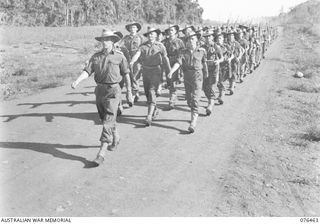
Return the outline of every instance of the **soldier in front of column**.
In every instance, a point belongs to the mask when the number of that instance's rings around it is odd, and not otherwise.
[[[146,125],[149,126],[152,124],[152,120],[156,118],[159,112],[159,110],[156,106],[157,91],[161,82],[162,71],[162,66],[164,66],[167,74],[170,70],[170,63],[167,54],[166,49],[162,43],[157,41],[157,37],[161,31],[158,29],[153,28],[149,28],[148,32],[143,35],[148,37],[148,41],[141,45],[139,49],[132,59],[129,65],[133,65],[138,59],[141,61],[142,69],[143,82],[145,94],[147,99],[148,111],[146,119]]]
[[[177,25],[172,25],[165,31],[167,32],[169,37],[163,42],[163,43],[166,48],[168,56],[170,63],[171,66],[173,66],[177,59],[178,55],[181,50],[185,48],[185,46],[183,42],[177,35],[179,31],[179,26]],[[181,74],[182,76],[180,69],[178,69],[173,75],[171,79],[167,78],[167,84],[169,91],[170,96],[169,101],[169,109],[174,109],[174,105],[175,106],[178,99],[177,97],[177,93],[176,86],[178,81],[179,83],[180,79]]]
[[[205,44],[202,47],[206,50],[207,54],[208,78],[204,79],[203,85],[203,89],[206,96],[208,100],[208,105],[206,109],[206,112],[207,116],[210,116],[212,112],[214,104],[214,101],[216,97],[215,94],[215,86],[218,82],[219,78],[220,63],[222,62],[222,52],[220,48],[214,41],[214,35],[215,33],[211,30],[207,30],[203,35],[203,36],[206,40]]]
[[[141,29],[141,25],[136,22],[132,22],[134,23],[127,24],[125,27],[128,32],[130,32],[130,34],[125,36],[124,37],[119,44],[120,46],[124,45],[129,51],[130,57],[132,58],[136,53],[141,45],[141,44],[145,42],[145,38],[141,35],[140,36],[139,32]],[[139,98],[139,80],[141,77],[141,65],[138,61],[130,67],[131,72],[130,73],[131,80],[132,86],[132,93],[134,98],[134,102],[138,102]],[[132,103],[128,101],[130,107],[131,105],[132,107]]]
[[[168,78],[171,78],[174,72],[180,67],[181,67],[184,73],[184,80],[186,97],[188,106],[191,108],[191,120],[190,125],[188,129],[190,133],[194,132],[196,127],[199,110],[199,104],[201,96],[202,89],[203,83],[203,79],[208,78],[208,70],[206,60],[206,50],[198,46],[198,41],[201,35],[197,33],[190,33],[187,39],[187,47],[183,50],[180,53],[176,63],[174,65],[168,75]]]
[[[103,49],[99,52],[93,55],[89,61],[89,62],[80,75],[72,84],[72,88],[76,88],[80,82],[94,74],[94,79],[97,84],[95,90],[97,110],[100,118],[103,123],[103,127],[100,139],[101,145],[100,149],[94,162],[97,166],[103,163],[105,156],[107,150],[114,151],[119,143],[120,139],[116,124],[117,112],[121,96],[121,90],[119,84],[124,77],[129,83],[129,72],[128,63],[125,57],[122,53],[115,49],[114,43],[120,40],[119,36],[118,36],[111,31],[104,29],[101,36],[94,38],[102,43]]]
[[[230,49],[231,52],[234,57],[231,61],[231,77],[229,78],[230,88],[229,86],[230,95],[233,95],[234,93],[235,88],[236,78],[239,77],[240,60],[244,52],[244,51],[240,44],[235,39],[235,33],[233,32],[231,32],[227,34],[228,39],[227,44],[227,45]]]

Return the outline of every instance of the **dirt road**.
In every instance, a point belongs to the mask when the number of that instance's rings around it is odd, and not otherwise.
[[[274,215],[285,216],[318,214],[319,210],[307,210],[290,186],[286,185],[282,190],[271,189],[267,183],[275,178],[266,164],[255,164],[250,168],[242,165],[244,160],[250,162],[252,158],[241,157],[241,153],[252,150],[252,157],[258,149],[269,150],[264,143],[266,131],[270,131],[268,124],[270,112],[270,93],[280,66],[279,50],[282,46],[281,38],[272,45],[260,67],[241,84],[237,85],[235,96],[227,96],[223,106],[215,106],[212,117],[204,117],[205,109],[201,107],[199,121],[196,132],[191,135],[186,132],[189,123],[190,113],[183,96],[183,85],[179,91],[180,100],[176,110],[167,111],[168,92],[164,93],[160,99],[159,105],[162,110],[159,117],[150,128],[144,128],[144,120],[146,112],[145,98],[132,108],[128,108],[118,120],[120,132],[122,139],[117,151],[108,153],[104,166],[96,168],[87,168],[91,160],[95,158],[99,145],[99,137],[101,129],[94,102],[94,83],[92,79],[83,82],[77,90],[73,90],[68,86],[60,87],[35,95],[26,97],[1,104],[1,136],[0,143],[1,157],[0,168],[2,192],[1,216],[230,216],[234,215],[247,216],[267,216]],[[253,174],[248,180],[241,172]],[[202,97],[202,106],[206,106],[206,99]],[[281,195],[274,193],[282,191],[289,194]],[[261,185],[251,182],[260,179]],[[279,166],[271,162],[279,171]]]

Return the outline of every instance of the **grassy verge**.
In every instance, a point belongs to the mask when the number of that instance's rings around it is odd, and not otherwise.
[[[26,94],[32,94],[46,89],[68,84],[77,76],[83,68],[85,63],[94,52],[98,51],[101,47],[94,37],[100,35],[102,28],[108,28],[114,30],[120,31],[124,34],[129,33],[125,29],[125,24],[107,27],[109,26],[68,27],[0,27],[0,98],[3,100],[10,100]],[[140,32],[143,33],[147,30],[147,26],[153,26],[155,24],[145,24]],[[167,25],[156,26],[162,29]]]

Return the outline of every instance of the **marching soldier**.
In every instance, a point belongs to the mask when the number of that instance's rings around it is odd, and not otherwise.
[[[255,56],[255,68],[256,68],[260,65],[261,59],[262,45],[261,47],[260,37],[258,33],[258,30],[255,30],[254,33],[254,39],[256,47]]]
[[[211,115],[214,104],[215,96],[215,91],[214,87],[217,83],[219,79],[219,74],[220,66],[219,66],[222,61],[222,53],[220,47],[215,43],[214,42],[214,32],[211,30],[209,30],[205,33],[204,33],[203,37],[206,38],[206,42],[202,47],[206,50],[207,54],[208,78],[204,79],[203,85],[203,89],[206,96],[208,100],[208,105],[206,109],[206,113],[208,117]]]
[[[129,51],[130,56],[131,58],[135,55],[138,50],[140,46],[145,40],[143,36],[138,33],[141,29],[141,25],[136,22],[132,22],[134,23],[127,24],[125,27],[128,32],[130,32],[130,34],[125,36],[121,41],[119,44],[120,46],[124,45]],[[134,102],[138,102],[139,98],[139,83],[138,83],[141,76],[141,63],[137,62],[130,67],[131,72],[130,73],[132,85],[132,93],[134,98]],[[133,106],[131,102],[129,106]]]
[[[206,60],[206,50],[198,46],[198,41],[200,37],[200,34],[192,32],[194,33],[189,33],[187,40],[187,47],[183,50],[180,53],[176,63],[174,65],[168,75],[168,78],[171,78],[174,72],[180,67],[181,67],[184,73],[184,80],[186,97],[188,106],[191,108],[191,120],[190,125],[188,129],[190,133],[194,133],[196,125],[199,111],[199,102],[201,97],[201,93],[203,84],[203,79],[208,77],[208,70]]]
[[[223,58],[222,57],[222,62],[220,62],[220,70],[218,82],[217,86],[219,90],[219,95],[217,99],[220,104],[222,104],[224,103],[223,99],[225,92],[225,85],[224,83],[225,81],[230,79],[231,75],[231,61],[234,57],[232,53],[232,51],[230,51],[230,47],[226,44],[224,42],[224,36],[226,36],[226,34],[222,33],[218,33],[216,37],[217,40],[217,44],[221,50]]]
[[[125,84],[127,89],[126,95],[127,101],[129,106],[132,106],[133,100],[131,84],[131,77],[130,79],[121,79],[123,80],[119,83],[120,85],[120,87],[122,90]],[[128,50],[124,45],[120,46],[119,43],[123,37],[123,34],[119,31],[115,31],[114,34],[117,34],[115,35],[119,36],[120,40],[114,44],[115,49],[123,53],[123,54],[127,60],[127,62],[130,62],[131,60],[130,54]],[[119,116],[122,115],[123,111],[123,109],[122,100],[120,100],[118,111],[117,115]],[[126,82],[126,81],[130,81],[130,82]]]
[[[249,36],[249,41],[248,58],[248,65],[250,73],[252,73],[256,66],[255,61],[256,45],[255,40],[253,36],[251,36],[250,38]]]
[[[89,61],[88,65],[84,69],[78,78],[71,84],[72,88],[76,88],[80,82],[94,74],[94,79],[97,84],[95,89],[96,101],[96,105],[98,110],[99,116],[103,123],[103,128],[100,139],[101,143],[100,150],[94,162],[97,166],[103,163],[107,149],[111,151],[115,150],[120,141],[120,137],[117,129],[116,122],[118,106],[121,98],[120,84],[123,75],[128,83],[129,81],[129,70],[127,61],[125,57],[122,53],[115,49],[114,43],[120,40],[120,37],[113,33],[112,31],[104,29],[101,36],[94,38],[102,43],[103,49],[99,52],[93,55]]]
[[[198,31],[196,32],[199,33],[201,35],[199,41],[198,40],[199,46],[201,46],[205,45],[206,41],[205,37],[203,36],[204,32],[206,32],[208,29],[208,27],[199,27]]]
[[[267,49],[268,45],[268,36],[266,31],[264,28],[261,40],[262,44],[261,42],[262,46],[262,51],[261,55],[262,53],[262,57],[264,60],[265,56],[265,53]]]
[[[141,45],[136,53],[131,60],[130,65],[134,65],[139,58],[142,65],[142,72],[144,89],[147,100],[148,108],[148,113],[146,119],[146,125],[149,126],[151,125],[153,119],[155,119],[159,112],[156,106],[157,91],[161,82],[162,69],[162,65],[164,65],[167,73],[170,71],[170,65],[166,50],[164,46],[161,42],[156,41],[157,37],[161,31],[159,29],[151,28],[143,36],[148,37],[148,41]]]
[[[185,37],[181,38],[184,42],[185,46],[187,45],[188,37],[191,33],[195,33],[196,31],[195,27],[191,25],[187,26],[182,30],[182,33],[185,35],[183,36]]]
[[[230,49],[231,53],[232,51],[233,58],[231,61],[231,77],[229,78],[230,88],[229,86],[230,95],[233,95],[235,87],[236,77],[238,77],[238,75],[240,64],[240,60],[244,52],[243,48],[241,46],[235,39],[235,33],[233,32],[231,32],[227,34],[228,39],[227,44],[227,45]]]
[[[248,56],[249,42],[244,38],[244,34],[242,30],[240,30],[238,34],[238,41],[240,45],[243,49],[244,51],[241,57],[240,61],[239,76],[240,74],[239,81],[242,83],[247,71]]]
[[[183,42],[180,38],[177,37],[177,33],[179,32],[179,26],[177,25],[172,25],[167,29],[166,30],[166,34],[167,32],[169,37],[163,42],[163,43],[166,48],[168,56],[170,63],[171,66],[173,66],[177,59],[178,55],[181,50],[185,48],[185,46]],[[169,109],[174,109],[177,100],[176,87],[176,82],[180,81],[181,71],[179,68],[173,75],[171,79],[167,78],[167,85],[169,89],[170,98],[169,101]]]

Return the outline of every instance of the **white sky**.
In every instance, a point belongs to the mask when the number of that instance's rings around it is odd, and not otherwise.
[[[306,1],[307,0],[198,0],[200,6],[204,8],[203,18],[208,19],[225,22],[229,19],[234,22],[239,16],[239,20],[249,20],[253,18],[261,17],[266,16],[274,16],[279,14],[282,7],[283,6],[286,12],[289,8]]]

